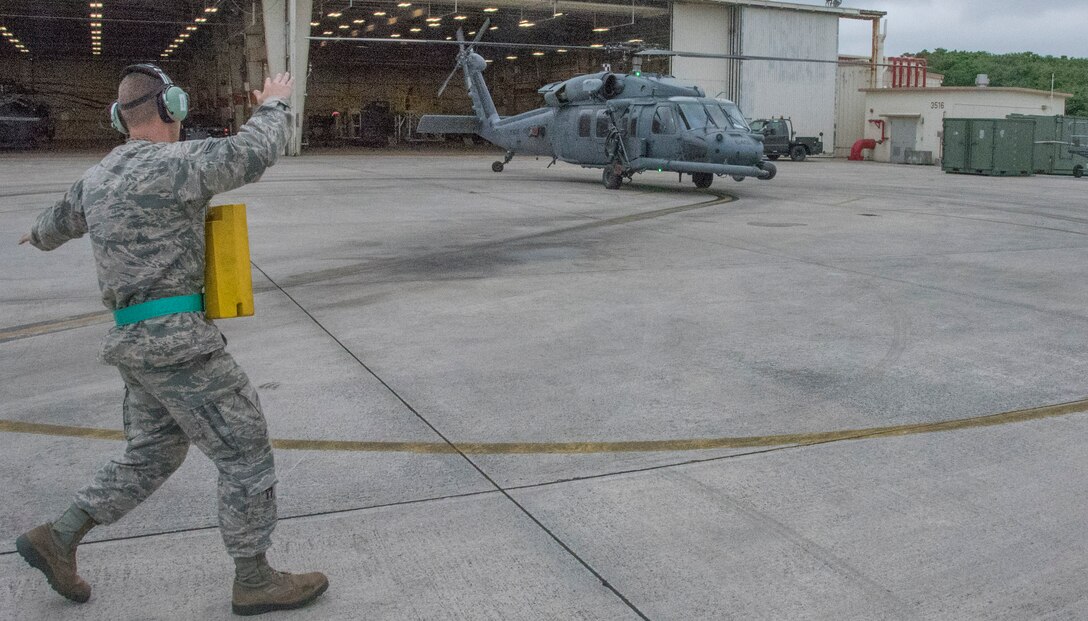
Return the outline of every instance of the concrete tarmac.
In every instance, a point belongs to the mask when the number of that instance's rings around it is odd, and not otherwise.
[[[287,619],[1088,619],[1088,380],[1088,182],[1065,177],[995,178],[947,175],[934,168],[819,160],[782,163],[773,182],[719,180],[707,191],[663,173],[645,173],[617,192],[604,189],[597,172],[520,157],[495,175],[487,155],[324,153],[280,161],[260,182],[216,199],[247,204],[257,315],[219,322],[233,353],[258,387],[277,450],[281,520],[269,558],[282,570],[325,570],[332,587],[309,609],[268,616]],[[60,514],[98,466],[121,452],[121,378],[95,358],[107,326],[87,240],[76,240],[49,254],[14,243],[96,156],[63,155],[0,153],[0,403],[0,619],[227,619],[232,569],[216,531],[215,468],[196,450],[163,488],[119,523],[94,529],[79,550],[80,571],[95,590],[84,606],[62,600],[13,550],[16,535]]]

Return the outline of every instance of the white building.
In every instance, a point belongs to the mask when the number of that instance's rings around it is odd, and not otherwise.
[[[904,163],[914,151],[914,164],[927,160],[937,163],[942,156],[941,145],[944,118],[1002,118],[1013,113],[1036,115],[1063,115],[1069,94],[1018,88],[941,87],[937,88],[896,88],[860,89],[865,98],[865,138],[877,141],[870,157],[875,161]]]
[[[838,79],[836,98],[836,130],[833,154],[837,157],[847,157],[856,141],[866,137],[867,112],[865,88],[885,88],[892,83],[891,69],[888,65],[876,68],[874,81],[874,70],[868,58],[843,56],[837,71]],[[943,85],[943,75],[932,72],[926,72],[924,78],[927,87],[939,87]]]

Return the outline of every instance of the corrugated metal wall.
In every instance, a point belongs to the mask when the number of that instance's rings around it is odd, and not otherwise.
[[[800,135],[815,136],[822,132],[827,151],[834,146],[837,72],[835,64],[687,58],[677,57],[672,60],[672,75],[697,83],[711,96],[722,95],[737,102],[747,117],[789,116]],[[693,52],[787,57],[836,61],[838,57],[838,15],[803,11],[753,7],[675,2],[673,6],[672,47],[676,50]]]
[[[740,105],[745,113],[755,118],[774,116],[790,116],[799,135],[815,136],[822,132],[826,149],[834,145],[836,87],[837,75],[836,64],[747,60],[741,63]],[[748,7],[741,7],[742,50],[745,55],[772,56],[837,61],[838,57],[838,15]]]
[[[672,24],[672,48],[679,51],[722,54],[740,54],[739,10],[735,7],[718,5],[675,3]],[[739,85],[738,60],[675,57],[672,61],[672,74],[678,78],[696,83],[711,97],[720,95],[735,101]]]
[[[838,157],[847,157],[854,142],[864,137],[867,111],[865,102],[866,96],[860,89],[869,87],[871,68],[866,65],[840,65],[837,70],[836,121],[836,129],[834,147],[834,154]]]

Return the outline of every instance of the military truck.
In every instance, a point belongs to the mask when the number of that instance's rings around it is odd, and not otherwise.
[[[819,137],[797,137],[794,132],[791,120],[784,117],[767,119],[758,119],[750,122],[750,126],[753,132],[762,134],[764,138],[764,153],[768,159],[773,161],[778,160],[780,156],[787,155],[794,161],[803,161],[808,156],[823,153],[822,132]]]

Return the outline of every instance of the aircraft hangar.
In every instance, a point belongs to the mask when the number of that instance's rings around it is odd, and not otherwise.
[[[489,42],[518,44],[516,48],[480,47],[490,66],[487,75],[500,115],[515,114],[540,105],[539,86],[608,64],[620,72],[632,68],[632,53],[639,48],[670,48],[686,52],[801,58],[822,62],[792,63],[770,60],[730,60],[663,56],[646,58],[644,70],[670,73],[700,85],[709,94],[735,99],[749,118],[788,115],[808,134],[822,133],[829,144],[835,129],[836,75],[839,23],[841,19],[870,20],[876,25],[884,13],[759,0],[642,0],[630,3],[570,0],[460,0],[444,4],[399,1],[317,0],[189,0],[166,5],[148,0],[84,2],[11,0],[0,13],[6,36],[0,44],[0,86],[6,93],[27,92],[50,106],[58,146],[117,141],[102,112],[113,98],[116,76],[127,63],[157,61],[191,92],[194,122],[235,130],[247,117],[251,105],[247,93],[269,73],[290,69],[307,75],[306,88],[295,96],[298,130],[289,153],[300,153],[303,147],[370,143],[361,129],[363,110],[380,111],[389,141],[411,141],[418,116],[430,113],[466,114],[472,111],[460,78],[440,99],[436,92],[454,66],[456,30]],[[433,44],[411,43],[423,39],[441,42]],[[488,32],[476,33],[488,19]]]

